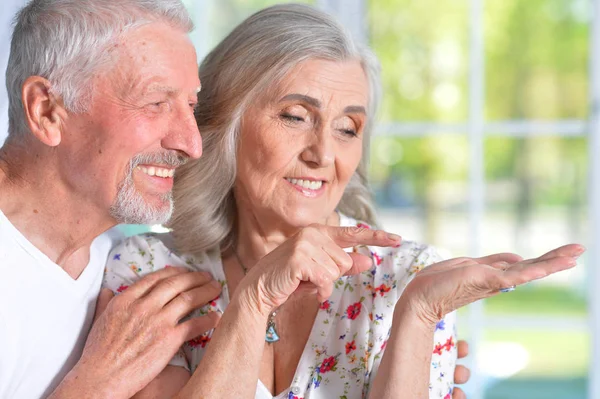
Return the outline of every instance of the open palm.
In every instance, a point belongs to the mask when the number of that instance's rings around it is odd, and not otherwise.
[[[421,270],[409,284],[402,296],[421,317],[433,324],[442,319],[444,315],[470,303],[495,295],[502,289],[523,284],[575,266],[577,257],[581,255],[585,250],[583,246],[576,244],[570,244],[555,249],[537,258],[524,260],[517,255],[509,253],[501,253],[478,258],[456,258],[434,264]]]

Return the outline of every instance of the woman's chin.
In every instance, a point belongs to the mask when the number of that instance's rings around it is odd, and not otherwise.
[[[339,225],[339,219],[335,211],[328,212],[324,214],[322,208],[320,211],[312,210],[297,210],[293,212],[288,212],[280,214],[282,222],[294,228],[300,229],[315,224]]]

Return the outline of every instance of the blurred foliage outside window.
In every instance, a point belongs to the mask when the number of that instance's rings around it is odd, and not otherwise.
[[[469,44],[469,2],[465,0],[369,0],[370,43],[382,63],[384,99],[379,119],[384,123],[423,122],[464,126],[465,132],[451,133],[433,132],[400,137],[380,136],[374,138],[371,157],[371,177],[384,226],[391,226],[406,238],[411,237],[448,249],[453,256],[467,254],[469,241],[468,194],[469,145],[466,130],[468,114]],[[586,120],[589,106],[589,3],[584,0],[484,0],[485,83],[485,122],[532,120]],[[514,251],[526,256],[534,256],[562,243],[587,241],[587,137],[566,137],[557,132],[543,136],[502,136],[500,132],[487,132],[484,143],[485,181],[485,210],[482,235],[483,252]],[[550,333],[531,327],[502,331],[487,329],[480,362],[484,366],[486,398],[583,398],[589,357],[588,330]],[[585,323],[586,301],[585,266],[547,281],[520,288],[509,296],[496,297],[486,301],[486,314],[515,317],[556,317],[557,324]]]

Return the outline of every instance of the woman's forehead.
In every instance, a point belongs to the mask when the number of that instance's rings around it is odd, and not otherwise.
[[[276,92],[277,100],[295,94],[307,96],[323,101],[332,96],[338,97],[338,100],[366,107],[368,99],[368,83],[366,75],[359,61],[333,61],[318,59],[312,59],[303,62],[291,69],[278,83]]]

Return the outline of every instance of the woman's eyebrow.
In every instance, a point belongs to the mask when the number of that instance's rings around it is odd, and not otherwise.
[[[301,101],[306,103],[318,109],[322,108],[321,107],[321,103],[318,99],[302,94],[293,93],[284,96],[280,100],[280,102],[291,101]],[[361,113],[366,115],[366,110],[364,106],[356,105],[348,106],[344,109],[344,113]]]
[[[347,106],[344,110],[345,113],[361,113],[366,115],[366,110],[364,106],[353,105],[351,106]]]
[[[306,95],[293,93],[285,96],[280,99],[280,102],[288,101],[293,100],[299,100],[304,102],[316,108],[320,109],[321,107],[321,102],[315,98]]]

